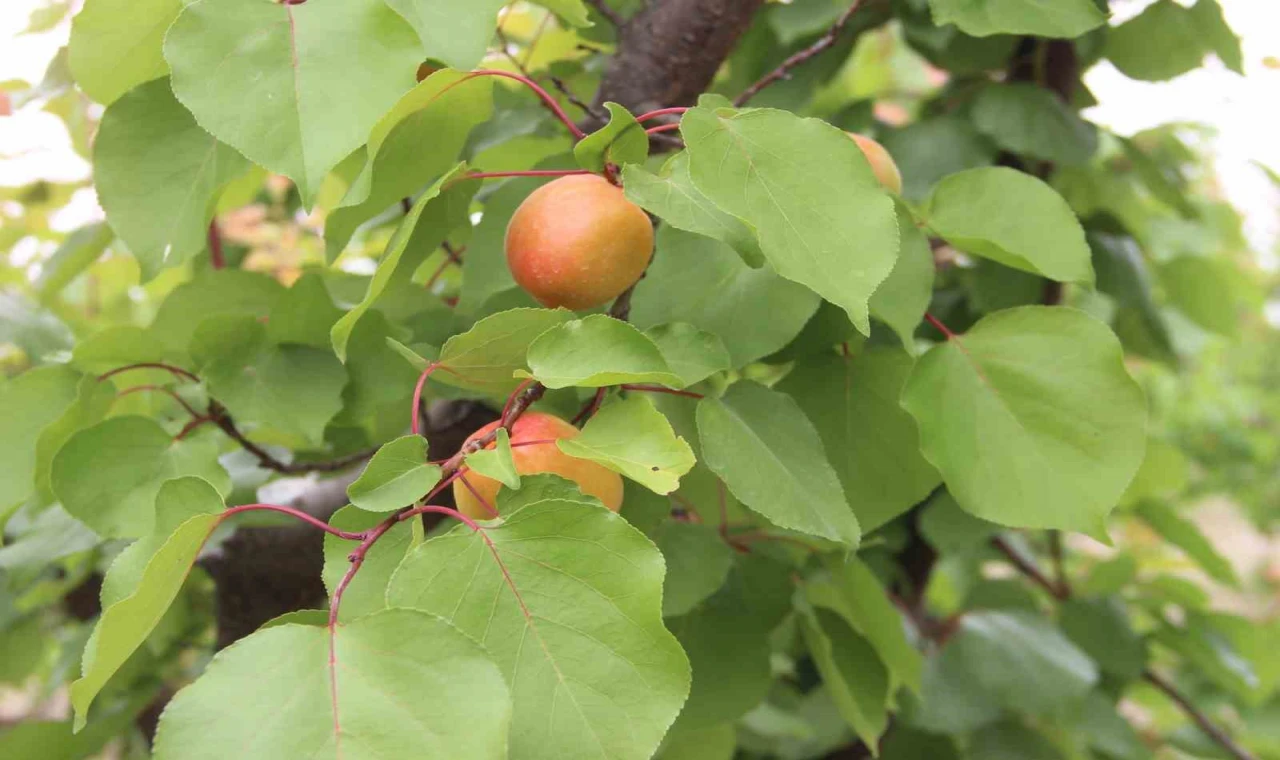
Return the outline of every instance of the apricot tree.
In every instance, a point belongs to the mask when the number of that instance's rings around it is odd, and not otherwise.
[[[1251,586],[1182,511],[1194,494],[1224,489],[1273,518],[1272,476],[1277,409],[1260,395],[1196,418],[1190,398],[1225,384],[1202,367],[1278,356],[1260,321],[1259,275],[1184,126],[1119,135],[1086,121],[1085,72],[1105,59],[1132,79],[1168,80],[1214,57],[1240,70],[1240,47],[1215,0],[1158,0],[1132,18],[1109,20],[1106,0],[184,0],[85,0],[45,81],[4,97],[18,110],[58,113],[87,157],[103,219],[63,236],[49,213],[84,206],[83,182],[4,190],[6,378],[1,386],[0,657],[6,677],[68,693],[71,716],[3,729],[0,757],[81,758],[113,741],[161,760],[699,758],[1102,758],[1275,756],[1279,625],[1217,608],[1202,587],[1168,570],[1178,560],[1222,586]]]

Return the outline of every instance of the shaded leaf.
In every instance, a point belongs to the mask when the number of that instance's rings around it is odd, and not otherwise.
[[[453,371],[437,371],[432,377],[443,383],[467,389],[495,394],[504,394],[514,389],[521,382],[513,375],[527,366],[526,356],[534,342],[544,333],[573,319],[573,313],[562,309],[513,309],[495,314],[479,321],[466,332],[451,337],[442,347],[439,363]]]
[[[703,460],[742,503],[776,525],[855,547],[860,537],[859,523],[845,498],[841,485],[823,450],[822,440],[792,398],[749,381],[734,384],[722,399],[705,397],[697,407],[697,424]]]
[[[582,387],[600,387],[628,383],[655,383],[674,388],[684,387],[683,379],[672,371],[655,343],[630,324],[605,315],[591,315],[578,320],[563,323],[543,332],[529,347],[527,356],[529,371],[517,374],[536,378],[549,388]]]
[[[733,564],[733,553],[716,529],[710,526],[668,519],[657,530],[653,538],[663,556],[667,566],[663,592],[663,617],[679,616],[688,613],[719,589],[724,583]]]
[[[408,520],[395,525],[376,542],[366,555],[361,567],[344,591],[339,608],[339,621],[344,624],[387,608],[386,592],[391,576],[409,551],[421,542],[423,530],[421,520]],[[330,598],[345,574],[351,567],[349,556],[358,543],[326,533],[324,537],[324,560],[322,579]],[[387,515],[370,513],[353,506],[346,506],[335,512],[328,522],[332,527],[349,532],[370,530],[386,519]],[[320,624],[327,624],[328,613],[326,611]]]
[[[604,105],[610,116],[608,124],[577,142],[574,147],[575,158],[582,168],[598,173],[604,171],[607,165],[620,166],[643,163],[648,156],[649,141],[643,127],[624,106],[608,101]]]
[[[1092,0],[1054,0],[1048,3],[1037,0],[929,0],[935,24],[940,26],[952,23],[968,34],[980,37],[995,34],[1025,34],[1045,37],[1066,38],[1078,37],[1087,31],[1105,23],[1106,17]]]

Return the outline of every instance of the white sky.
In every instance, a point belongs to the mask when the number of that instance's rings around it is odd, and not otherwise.
[[[1219,0],[1232,27],[1242,36],[1247,76],[1241,77],[1225,69],[1215,58],[1203,68],[1163,84],[1131,81],[1104,62],[1089,73],[1087,83],[1102,104],[1086,113],[1087,117],[1124,135],[1176,120],[1211,124],[1219,135],[1212,145],[1225,191],[1232,202],[1245,213],[1248,236],[1268,266],[1275,267],[1280,230],[1280,193],[1252,162],[1257,160],[1280,172],[1280,68],[1267,68],[1264,58],[1280,59],[1280,0]],[[14,186],[40,178],[63,181],[86,177],[90,166],[69,148],[69,137],[58,118],[29,108],[9,118],[0,118],[0,186]],[[43,0],[0,0],[0,81],[15,79],[38,83],[51,56],[66,39],[70,28],[65,24],[47,34],[16,36]],[[60,221],[59,227],[72,228],[101,215],[90,193],[86,193]],[[1117,19],[1127,19],[1149,4],[1150,0],[1121,0],[1113,4]]]

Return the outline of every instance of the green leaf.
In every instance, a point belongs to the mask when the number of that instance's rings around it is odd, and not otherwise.
[[[663,616],[670,617],[687,614],[722,587],[733,564],[733,552],[714,527],[675,520],[666,520],[658,529],[653,538],[662,554],[667,566],[663,592]]]
[[[9,570],[21,568],[44,568],[59,559],[93,548],[102,542],[94,532],[72,517],[59,505],[55,504],[41,511],[27,522],[20,532],[13,529],[17,519],[10,520],[5,528],[11,538],[0,550],[0,569]]]
[[[444,70],[434,73],[406,94],[373,126],[365,152],[365,160],[339,205],[325,220],[326,257],[331,261],[341,252],[359,225],[420,190],[425,180],[433,180],[453,167],[472,128],[490,118],[493,112],[492,79],[486,77],[467,79],[466,73]],[[423,144],[431,144],[431,150],[423,150]]]
[[[868,303],[872,316],[889,326],[898,336],[908,352],[914,353],[914,334],[932,298],[935,272],[935,265],[928,239],[916,225],[914,218],[902,203],[897,210],[901,245],[898,258],[890,275],[876,290]]]
[[[1244,75],[1243,58],[1240,39],[1226,22],[1219,0],[1198,0],[1189,11],[1196,27],[1206,39],[1208,45],[1227,68],[1238,74]]]
[[[939,473],[920,453],[920,438],[915,421],[899,404],[899,398],[913,366],[912,359],[898,348],[870,347],[849,358],[830,353],[802,359],[776,388],[792,397],[821,435],[827,457],[832,464],[863,531],[872,531],[925,499],[942,482]]]
[[[304,274],[286,290],[282,291],[272,304],[266,324],[267,339],[274,344],[296,344],[328,349],[330,345],[329,334],[332,326],[343,313],[336,307],[324,283],[324,277],[318,272],[312,271]]]
[[[598,173],[604,171],[607,165],[623,166],[642,163],[648,158],[649,140],[644,128],[626,108],[616,103],[606,101],[604,105],[610,116],[609,122],[603,127],[577,142],[574,147],[574,154],[581,168]]]
[[[1051,715],[1083,697],[1098,680],[1098,666],[1038,613],[1015,611],[981,611],[967,614],[962,618],[959,631],[948,643],[945,649],[946,656],[958,658],[969,675],[971,685],[977,692],[990,694],[1007,709],[1038,715]]]
[[[1148,81],[1162,81],[1174,78],[1200,66],[1209,44],[1202,32],[1204,20],[1172,0],[1158,0],[1136,16],[1108,31],[1105,50],[1106,57],[1124,74],[1133,79]]]
[[[441,471],[438,466],[427,463],[427,440],[420,435],[412,434],[400,437],[383,445],[373,456],[359,478],[347,488],[347,496],[355,507],[372,512],[390,512],[412,504],[430,491],[440,481]]]
[[[0,515],[23,502],[35,492],[38,461],[37,443],[46,429],[57,421],[76,400],[80,392],[81,375],[70,367],[54,365],[32,369],[0,385],[0,435],[6,443],[0,453]]]
[[[689,688],[689,666],[679,646],[660,620],[664,566],[657,548],[619,516],[601,507],[552,497],[525,505],[479,535],[463,525],[414,549],[393,577],[388,593],[388,603],[440,614],[485,646],[508,680],[514,704],[509,755],[532,760],[589,755],[622,759],[650,757],[683,704]]]
[[[496,432],[497,436],[492,448],[483,449],[469,454],[465,459],[466,465],[476,473],[496,480],[511,489],[519,489],[521,485],[521,478],[516,468],[512,453],[509,434],[505,428],[499,427]]]
[[[1185,254],[1163,264],[1159,270],[1160,280],[1169,299],[1179,310],[1197,324],[1220,335],[1233,338],[1240,333],[1240,297],[1238,291],[1240,273],[1233,262],[1221,257],[1209,258]]]
[[[138,260],[145,280],[155,276],[162,268],[180,265],[206,248],[208,227],[221,189],[251,165],[238,153],[206,132],[174,97],[168,78],[145,83],[119,98],[105,111],[94,147],[94,182],[109,224]]]
[[[344,591],[339,608],[339,621],[344,624],[387,608],[386,592],[391,576],[409,551],[422,542],[423,524],[417,520],[408,520],[395,525],[376,542],[366,555],[359,571]],[[358,546],[356,542],[326,533],[324,537],[324,562],[322,578],[330,598],[351,565],[349,555]],[[370,530],[386,519],[387,515],[367,512],[355,506],[348,506],[340,509],[329,519],[331,527],[350,532]]]
[[[261,166],[294,179],[306,206],[313,203],[325,175],[346,156],[365,142],[374,124],[413,84],[423,54],[411,27],[382,0],[290,4],[245,0],[205,0],[187,5],[165,36],[164,54],[172,69],[173,91],[205,129]]]
[[[673,322],[685,322],[718,336],[729,353],[732,367],[740,367],[782,349],[800,331],[818,307],[821,299],[810,290],[780,277],[767,267],[752,270],[726,245],[702,236],[680,231],[664,225],[657,232],[657,251],[646,275],[638,284],[634,293],[631,320],[642,329]],[[770,304],[766,310],[759,307],[762,303]]]
[[[939,470],[958,505],[975,515],[1002,525],[1098,531],[1141,464],[1146,437],[1146,404],[1142,390],[1126,372],[1119,343],[1105,326],[1080,311],[1061,307],[1026,307],[990,314],[967,332],[933,348],[918,361],[904,389],[901,403],[919,424],[922,454]]]
[[[756,230],[762,251],[779,276],[803,284],[844,309],[860,332],[869,332],[868,299],[893,268],[898,249],[898,232],[892,202],[876,181],[867,160],[848,137],[819,119],[803,119],[784,111],[761,109],[734,112],[695,108],[685,113],[680,126],[690,157],[690,175],[701,192],[722,209],[743,220]]]
[[[576,27],[586,27],[591,25],[587,8],[582,0],[534,0],[535,4],[548,9],[568,25]]]
[[[998,719],[1003,713],[1002,707],[993,695],[986,690],[977,688],[969,663],[962,651],[949,644],[938,653],[926,659],[923,673],[920,704],[910,712],[910,724],[935,734],[964,734]]]
[[[184,476],[197,476],[209,482],[222,494],[230,491],[230,478],[217,460],[217,439],[197,435],[176,442],[152,419],[135,416],[112,417],[74,434],[54,457],[51,472],[52,489],[68,512],[104,537],[136,537],[148,535],[154,528],[156,498],[166,480]]]
[[[989,84],[979,92],[972,104],[971,119],[978,130],[989,137],[999,146],[1017,154],[1062,164],[1079,164],[1087,162],[1098,149],[1097,128],[1087,122],[1051,91],[1030,83]]]
[[[888,670],[893,682],[893,692],[902,684],[918,692],[921,687],[923,660],[920,654],[908,640],[900,613],[890,600],[885,589],[866,565],[854,555],[844,557],[834,554],[824,554],[822,563],[830,573],[835,596],[815,592],[820,586],[811,583],[808,590],[810,602],[838,613],[859,634],[868,641]]]
[[[37,496],[42,504],[54,501],[50,477],[53,459],[70,437],[78,431],[98,423],[108,414],[116,400],[116,389],[111,383],[100,382],[94,375],[85,375],[80,379],[75,400],[66,408],[61,415],[42,430],[35,442],[35,461],[34,482]],[[16,415],[6,419],[16,419],[24,415]]]
[[[1089,249],[1078,221],[1065,200],[1041,180],[1022,172],[1002,167],[991,167],[965,171],[945,178],[935,186],[926,203],[924,214],[928,227],[963,252],[993,260],[1004,265],[1063,282],[1093,283],[1094,279]]]
[[[1168,543],[1180,549],[1213,579],[1228,586],[1239,588],[1240,582],[1231,564],[1206,537],[1195,523],[1183,517],[1163,502],[1145,501],[1137,507],[1137,514]]]
[[[506,0],[473,0],[464,4],[450,0],[386,0],[388,5],[405,19],[417,34],[421,42],[420,56],[437,59],[456,69],[467,70],[475,68],[482,60],[496,28],[499,12]]]
[[[732,760],[737,744],[736,731],[732,723],[725,723],[707,728],[668,735],[658,756],[659,760]]]
[[[178,595],[204,543],[221,520],[222,496],[207,482],[197,477],[184,477],[166,482],[156,493],[154,504],[155,532],[126,549],[111,567],[103,586],[103,611],[85,649],[81,677],[71,685],[71,700],[75,710],[77,731],[84,726],[91,703],[110,678],[145,641]]]
[[[842,715],[862,741],[869,746],[875,744],[887,725],[886,704],[889,692],[889,678],[885,668],[868,642],[857,634],[842,618],[823,609],[808,608],[799,615],[800,628],[809,651],[813,658],[824,685]]]
[[[451,337],[442,347],[439,362],[445,368],[432,375],[433,379],[456,387],[498,395],[508,393],[519,384],[514,373],[527,367],[526,356],[535,340],[548,331],[573,319],[573,313],[567,310],[527,308],[500,312],[479,321],[466,332]]]
[[[959,114],[951,113],[917,121],[886,134],[881,142],[895,160],[903,177],[903,197],[915,203],[924,199],[933,185],[945,176],[962,171],[991,165],[996,153],[995,146],[975,129],[970,119]]]
[[[760,267],[765,260],[753,230],[740,219],[721,210],[696,188],[689,174],[689,154],[682,150],[666,161],[657,175],[652,174],[639,165],[627,165],[624,170],[624,191],[628,199],[660,218],[666,224],[679,229],[713,238],[730,245],[750,267]]]
[[[1151,279],[1140,249],[1132,238],[1100,232],[1089,232],[1087,237],[1092,253],[1093,266],[1097,274],[1097,288],[1115,299],[1119,310],[1144,327],[1161,353],[1168,356],[1174,356],[1174,350],[1168,327],[1152,295]],[[1118,313],[1116,317],[1117,331],[1125,318]]]
[[[677,489],[680,478],[692,468],[696,460],[688,442],[676,435],[666,417],[641,393],[606,404],[591,417],[578,436],[557,441],[558,449],[571,456],[596,462],[645,486],[656,493],[667,494]]]
[[[703,460],[743,504],[777,525],[851,546],[856,546],[860,537],[859,524],[846,499],[837,476],[824,453],[822,440],[792,398],[749,381],[734,384],[722,399],[705,397],[697,407],[697,424]]]
[[[676,322],[653,327],[645,331],[645,335],[653,341],[671,369],[682,378],[685,387],[692,386],[712,375],[731,369],[731,358],[719,337],[687,323]]]
[[[474,184],[464,182],[446,189],[445,185],[465,171],[465,164],[459,163],[434,182],[417,200],[401,222],[388,244],[362,300],[335,323],[331,330],[331,340],[337,357],[345,363],[348,342],[356,324],[368,310],[374,307],[386,290],[395,283],[407,281],[431,252],[435,250],[450,232],[465,220],[472,193],[476,190]]]
[[[928,502],[920,518],[919,529],[926,542],[940,552],[950,554],[970,552],[980,548],[1001,531],[1001,526],[976,517],[961,509],[949,491],[942,490]]]
[[[382,757],[446,757],[459,760],[498,760],[505,757],[512,705],[500,672],[477,644],[441,619],[414,610],[388,609],[331,629],[297,624],[280,625],[256,633],[218,654],[198,680],[178,693],[164,711],[154,745],[155,760],[211,760],[232,757],[248,760],[303,758],[357,760]]]
[[[1066,755],[1046,736],[1010,719],[982,727],[971,738],[967,757],[978,758],[986,760],[1066,760]]]
[[[1063,633],[1095,662],[1103,673],[1128,681],[1138,678],[1147,665],[1147,651],[1145,642],[1134,630],[1121,600],[1115,597],[1100,597],[1088,599],[1072,599],[1063,603],[1060,609],[1060,623]]]
[[[89,0],[74,18],[68,48],[68,63],[77,84],[90,98],[108,105],[139,84],[166,75],[168,68],[163,56],[162,45],[166,31],[183,8],[183,0]]]
[[[35,283],[42,303],[47,303],[52,297],[57,295],[102,256],[103,252],[115,237],[113,230],[104,222],[96,222],[73,231],[51,256],[42,263],[39,276]]]
[[[934,22],[938,26],[952,23],[968,34],[979,37],[997,34],[1022,34],[1056,38],[1074,38],[1105,23],[1106,17],[1092,0],[1054,0],[1047,2],[1040,0],[929,0]]]
[[[1122,505],[1133,504],[1149,499],[1167,499],[1181,494],[1187,487],[1190,480],[1190,463],[1181,449],[1173,444],[1152,437],[1148,441],[1142,463],[1137,473],[1122,498]]]
[[[534,377],[549,388],[584,387],[601,387],[629,383],[655,383],[673,388],[683,388],[683,379],[672,371],[656,344],[632,325],[606,315],[591,315],[581,319],[563,323],[543,332],[529,346],[527,357],[529,371],[516,373],[521,376]]]
[[[687,654],[692,667],[693,679],[689,697],[671,733],[675,735],[702,729],[736,719],[762,702],[772,684],[769,635],[790,609],[793,590],[786,566],[753,554],[739,557],[724,586],[686,615],[667,619],[667,625]]]
[[[204,322],[192,342],[201,352],[201,373],[211,394],[241,421],[252,421],[312,444],[322,443],[326,426],[342,407],[342,392],[347,382],[347,372],[330,350],[295,344],[275,345],[268,340],[266,327],[250,317],[225,317],[214,321]]]
[[[277,280],[261,273],[233,269],[209,270],[199,272],[188,282],[175,288],[161,305],[149,329],[153,344],[158,343],[163,350],[184,355],[197,329],[204,320],[231,315],[251,316],[256,319],[268,317],[284,288]],[[125,347],[137,349],[136,336],[121,335]],[[145,360],[131,357],[132,361]]]

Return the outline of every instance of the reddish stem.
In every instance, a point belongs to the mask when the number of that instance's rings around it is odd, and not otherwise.
[[[477,179],[511,177],[555,177],[581,175],[594,173],[587,170],[526,170],[520,171],[478,172],[464,175],[463,179]]]
[[[348,540],[366,540],[369,534],[365,532],[349,532],[336,529],[323,521],[301,510],[291,507],[272,504],[257,503],[253,504],[243,505],[230,508],[221,513],[222,520],[239,513],[253,511],[271,511],[289,515],[320,529],[329,534]]]
[[[665,115],[674,114],[683,114],[689,110],[689,107],[668,107],[647,112],[636,117],[637,122],[644,122],[650,119]]]
[[[226,265],[220,232],[215,218],[210,223],[208,230],[208,243],[210,251],[210,259],[211,267],[216,270],[224,269]]]
[[[198,416],[189,421],[173,438],[174,442],[180,441],[184,439],[202,425],[213,421],[211,417],[205,416]]]
[[[646,129],[645,131],[647,135],[652,135],[677,130],[681,127],[678,123],[673,123],[671,124],[666,124]]]
[[[516,442],[510,444],[511,448],[517,448],[538,445],[554,444],[558,442],[558,439],[538,439],[540,440],[535,440]]]
[[[704,394],[691,391],[672,389],[661,386],[642,384],[622,384],[620,388],[631,391],[662,393],[679,396],[700,399],[704,398]]]
[[[421,430],[419,410],[421,402],[422,393],[427,380],[432,373],[438,369],[455,374],[456,372],[438,361],[427,366],[416,383],[412,399],[411,432],[415,435],[421,435]]]
[[[524,76],[504,71],[483,69],[472,72],[466,79],[484,76],[495,76],[510,79],[521,83],[533,90],[542,100],[545,104],[579,141],[587,135],[581,130],[564,111],[554,97],[534,81]]]
[[[193,419],[202,417],[203,416],[192,407],[173,390],[164,386],[150,385],[143,385],[126,389],[117,393],[117,398],[123,397],[138,392],[158,392],[166,394],[183,407],[183,409],[189,413]]]
[[[98,381],[103,381],[123,372],[139,369],[159,369],[167,371],[176,376],[195,382],[199,382],[199,378],[195,374],[178,367],[164,363],[156,362],[143,362],[119,367],[103,374],[99,375]]]
[[[571,424],[576,426],[581,422],[588,419],[594,415],[601,405],[605,396],[607,391],[607,387],[599,387],[591,399],[575,417],[571,420]]]
[[[957,337],[949,328],[938,319],[930,313],[925,313],[925,319],[945,336],[948,341]]]

